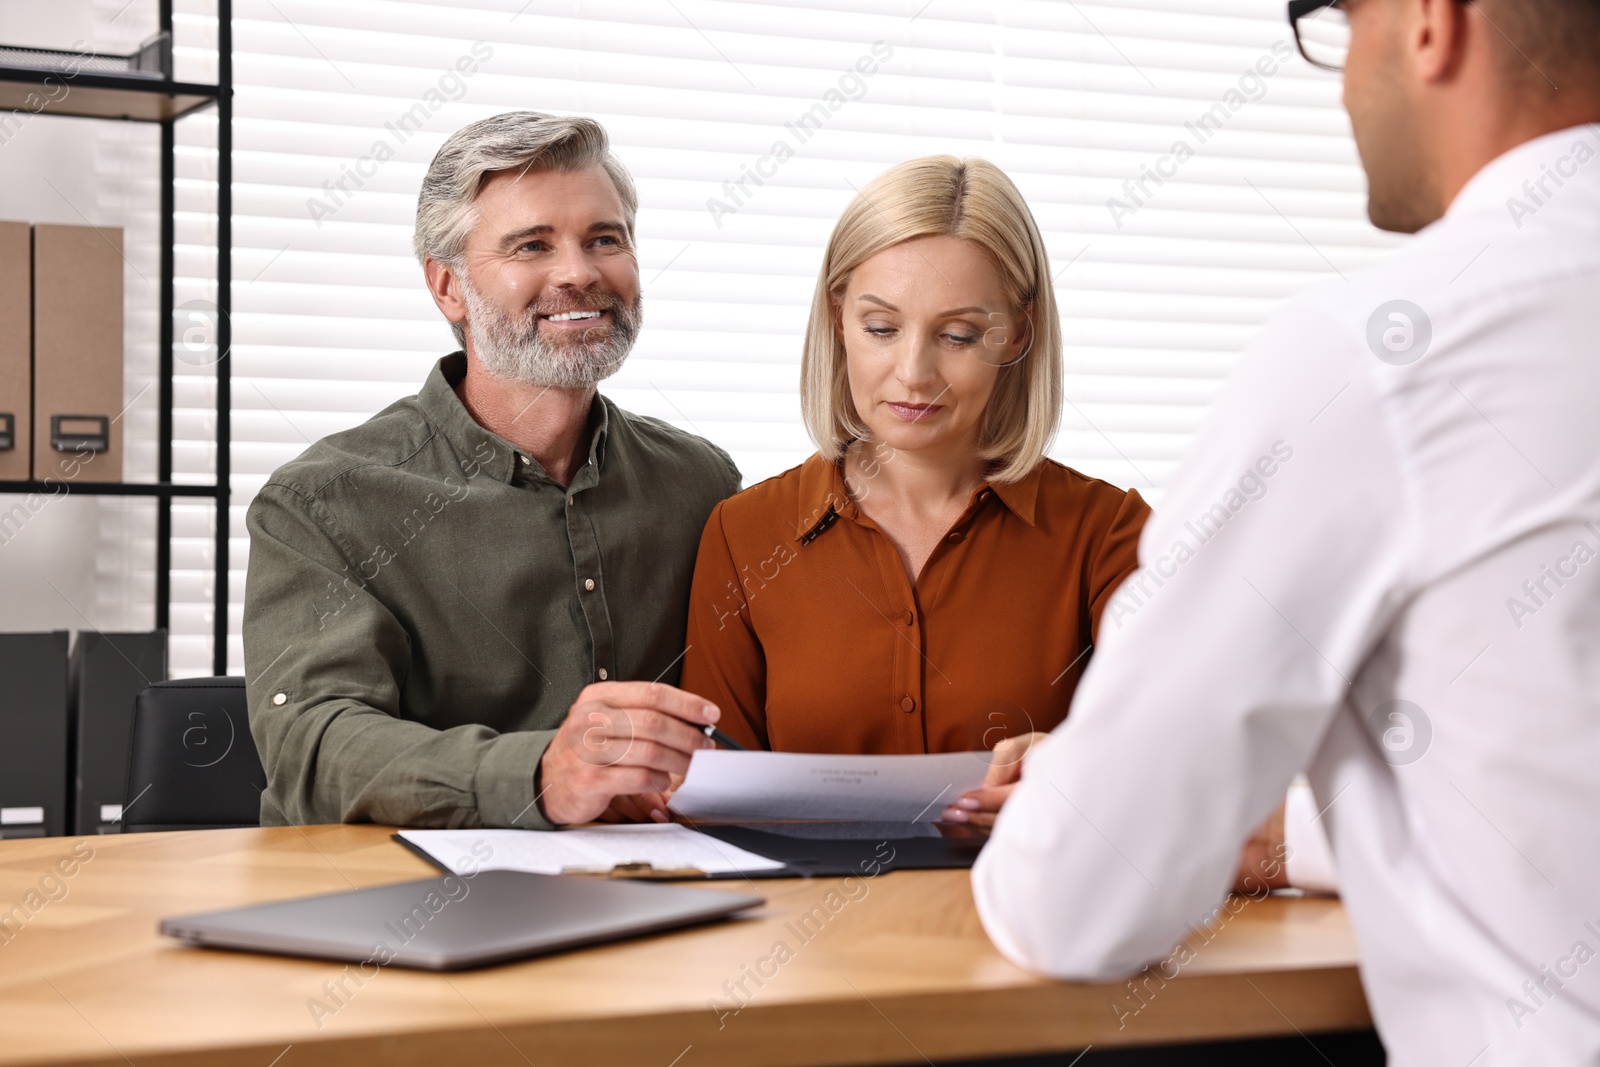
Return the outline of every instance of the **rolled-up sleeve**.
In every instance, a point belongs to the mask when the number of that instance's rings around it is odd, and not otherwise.
[[[243,631],[250,725],[267,778],[261,813],[263,825],[339,822],[368,822],[425,827],[487,826],[549,828],[537,804],[536,770],[554,730],[499,732],[480,724],[441,729],[401,718],[401,695],[411,657],[411,637],[396,617],[367,590],[329,515],[317,503],[283,486],[270,484],[257,495],[246,517],[251,540]]]

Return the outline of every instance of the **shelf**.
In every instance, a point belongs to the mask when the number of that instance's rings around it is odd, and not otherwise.
[[[82,71],[70,78],[63,70],[0,65],[0,110],[26,115],[38,114],[149,122],[170,121],[214,104],[220,95],[218,86],[179,82],[133,74],[110,74]]]
[[[117,483],[71,482],[63,480],[52,480],[48,482],[32,481],[0,481],[0,494],[31,494],[56,495],[65,487],[68,495],[142,496],[162,498],[183,497],[211,498],[218,496],[218,486],[181,483]]]
[[[155,504],[155,628],[170,629],[174,500],[209,500],[215,502],[211,595],[213,673],[226,674],[230,616],[231,370],[226,359],[216,364],[214,484],[173,483],[174,320],[177,237],[177,128],[174,120],[212,106],[216,109],[216,201],[215,212],[217,343],[226,352],[231,336],[233,213],[233,0],[216,0],[216,83],[212,85],[174,80],[172,0],[145,1],[156,10],[157,32],[128,55],[66,50],[0,43],[0,150],[36,115],[146,122],[159,126],[159,201],[155,215],[160,265],[156,310],[159,398],[155,481],[106,483],[52,477],[42,480],[0,480],[0,494],[56,498],[65,495],[151,499]],[[1,511],[17,509],[13,499]],[[129,8],[137,0],[118,0]]]

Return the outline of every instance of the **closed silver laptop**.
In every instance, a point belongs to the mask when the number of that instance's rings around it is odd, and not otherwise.
[[[739,893],[600,878],[543,875],[509,871],[484,871],[471,876],[453,874],[417,881],[164,919],[159,932],[195,945],[356,962],[377,967],[395,965],[433,970],[451,970],[482,966],[721,919],[765,903],[764,898]]]

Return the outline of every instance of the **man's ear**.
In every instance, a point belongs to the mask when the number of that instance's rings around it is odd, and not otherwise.
[[[460,279],[457,274],[458,268],[428,255],[423,263],[427,287],[436,305],[447,320],[453,324],[463,323],[467,316],[467,309]]]
[[[1426,85],[1448,80],[1455,75],[1464,61],[1468,40],[1466,21],[1472,15],[1472,5],[1452,0],[1410,0],[1411,13],[1406,26],[1406,46],[1412,54],[1418,76]]]

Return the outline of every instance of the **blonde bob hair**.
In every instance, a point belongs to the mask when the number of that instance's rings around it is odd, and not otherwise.
[[[1027,475],[1040,462],[1058,427],[1062,403],[1062,341],[1046,250],[1029,208],[1011,180],[994,164],[976,157],[931,156],[900,163],[873,180],[848,205],[831,235],[814,295],[803,350],[801,377],[802,410],[807,429],[824,457],[835,462],[850,443],[869,435],[854,405],[849,388],[845,351],[836,321],[852,273],[863,261],[892,246],[922,236],[948,236],[976,242],[993,261],[1014,315],[1029,320],[1025,356],[1003,367],[981,421],[978,454],[995,465],[989,480],[1014,483]]]

